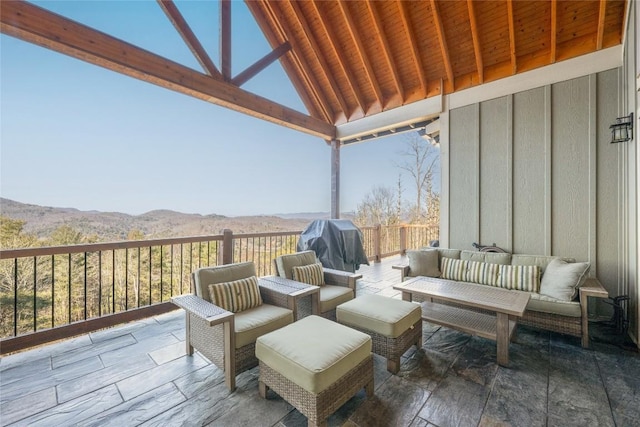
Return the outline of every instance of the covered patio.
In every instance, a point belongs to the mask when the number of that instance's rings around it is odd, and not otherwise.
[[[508,368],[497,366],[494,342],[425,323],[422,349],[412,348],[404,355],[399,375],[390,375],[383,358],[375,356],[375,397],[367,401],[363,390],[340,408],[329,420],[329,426],[481,426],[500,425],[529,426],[633,426],[640,420],[640,359],[623,337],[611,335],[612,329],[604,324],[591,324],[594,341],[590,350],[582,349],[577,338],[519,326],[517,341],[511,344],[512,365]],[[223,372],[196,353],[193,357],[186,356],[184,346],[184,314],[181,310],[37,348],[1,359],[2,396],[1,425],[115,425],[154,425],[295,426],[306,425],[306,418],[275,394],[269,393],[267,401],[258,397],[258,367],[237,376],[237,390],[231,394],[225,385]],[[371,293],[400,297],[392,288],[399,273],[390,266],[404,260],[398,255],[359,269],[364,277],[358,283],[358,294]]]

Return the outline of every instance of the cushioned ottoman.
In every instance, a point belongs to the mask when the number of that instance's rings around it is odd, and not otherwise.
[[[422,344],[422,330],[421,307],[414,303],[372,294],[367,294],[340,305],[336,308],[337,322],[366,333],[372,337],[373,352],[387,358],[387,370],[395,374],[399,371],[400,363],[400,358],[414,343],[419,349]]]
[[[325,425],[327,418],[355,394],[359,390],[364,387],[369,398],[374,392],[373,361],[371,350],[371,339],[368,335],[318,316],[312,315],[280,329],[257,338],[255,352],[260,365],[259,382],[259,389],[261,397],[266,398],[266,393],[269,387],[308,418],[308,426]]]

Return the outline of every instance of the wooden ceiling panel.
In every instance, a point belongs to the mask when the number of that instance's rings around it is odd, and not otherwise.
[[[445,33],[447,40],[454,77],[462,76],[477,71],[475,61],[469,61],[469,58],[474,58],[475,56],[467,3],[465,2],[453,2],[445,1],[439,3],[439,7],[445,27]]]
[[[598,17],[599,13],[599,1],[587,0],[585,1],[558,1],[558,28],[557,41],[560,44],[576,39],[580,39],[586,36],[595,35],[597,30]]]
[[[482,54],[485,67],[491,66],[509,61],[510,57],[509,34],[509,29],[507,15],[507,7],[505,1],[490,1],[474,2],[482,44]]]
[[[513,2],[514,10],[515,38],[517,52],[518,56],[525,56],[535,54],[541,51],[548,51],[550,46],[550,33],[551,3],[547,1],[541,1],[529,2],[517,1]]]
[[[620,44],[622,41],[621,31],[620,30],[624,24],[625,0],[608,0],[606,6],[606,11],[604,27],[604,31],[603,48],[614,46]]]

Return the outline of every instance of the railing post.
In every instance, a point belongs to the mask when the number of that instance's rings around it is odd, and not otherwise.
[[[232,230],[228,229],[223,229],[222,232],[223,236],[222,245],[222,260],[221,264],[229,264],[233,263],[233,234]]]
[[[377,224],[375,227],[374,232],[374,254],[375,258],[374,262],[376,263],[380,263],[381,261],[381,228],[382,228],[381,224]]]
[[[402,256],[406,255],[407,243],[407,226],[403,224],[404,225],[401,225],[399,230],[400,232],[400,250]]]

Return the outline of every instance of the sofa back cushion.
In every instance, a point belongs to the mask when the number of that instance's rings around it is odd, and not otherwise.
[[[500,265],[498,273],[497,284],[498,286],[503,288],[524,291],[537,293],[539,292],[541,280],[541,268],[536,265]]]
[[[413,277],[419,276],[436,277],[440,277],[439,258],[437,249],[423,249],[421,250],[408,250],[407,255],[409,262],[409,275]]]
[[[469,261],[468,262],[466,277],[465,281],[473,283],[477,283],[492,286],[497,286],[498,273],[500,265],[492,263]]]
[[[252,276],[248,278],[227,282],[212,284],[208,286],[209,293],[211,297],[211,302],[216,305],[234,313],[239,312],[262,305],[262,299],[259,290],[258,281],[256,276]]]
[[[296,266],[303,266],[317,263],[316,255],[314,251],[309,250],[290,254],[282,255],[276,258],[275,263],[277,272],[280,277],[284,277],[288,279],[293,279],[293,273],[292,268]]]
[[[563,301],[571,301],[576,297],[579,287],[583,284],[587,277],[590,267],[590,263],[586,262],[580,262],[568,263],[560,259],[554,259],[548,265],[542,278],[540,293]]]
[[[449,258],[442,258],[441,271],[442,272],[441,277],[445,279],[461,281],[466,281],[468,265],[469,261]]]
[[[240,263],[229,264],[211,267],[204,267],[196,270],[193,274],[196,295],[208,301],[212,301],[209,292],[209,285],[213,284],[233,281],[250,277],[256,275],[255,266],[253,262],[244,262]]]
[[[545,271],[548,264],[553,260],[560,257],[555,256],[533,255],[527,255],[513,254],[511,258],[511,265],[536,265],[540,267],[543,275]],[[560,258],[561,259],[567,262],[575,262],[575,259],[571,258]]]
[[[467,250],[463,250],[460,254],[460,259],[465,260],[480,262],[485,262],[495,264],[505,265],[511,263],[511,253],[496,253],[475,251]]]
[[[324,276],[323,267],[321,263],[316,263],[303,266],[296,266],[292,267],[292,274],[293,280],[311,285],[320,286],[324,285]]]

